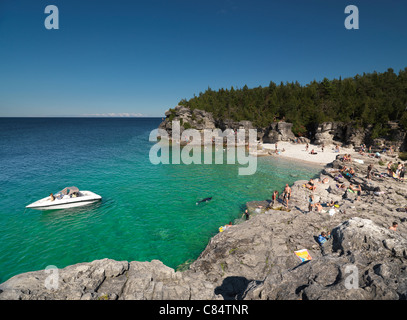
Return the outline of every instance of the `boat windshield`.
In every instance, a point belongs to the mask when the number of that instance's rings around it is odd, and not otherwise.
[[[70,197],[74,196],[75,197],[80,195],[79,190],[77,187],[71,186],[73,187],[67,187],[60,191],[55,194],[55,196],[59,196],[62,197],[66,195]]]

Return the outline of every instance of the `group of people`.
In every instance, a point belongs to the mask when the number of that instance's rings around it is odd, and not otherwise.
[[[283,204],[288,210],[288,204],[291,197],[291,193],[292,191],[288,184],[287,183],[283,191]],[[275,190],[272,195],[272,206],[274,207],[277,201],[278,201],[279,193],[277,190]]]
[[[277,154],[281,154],[281,153],[286,151],[284,147],[282,150],[278,150],[278,143],[275,143],[275,149],[274,153]]]
[[[393,173],[391,165],[391,160],[390,162],[387,167],[389,171],[389,176],[391,171],[391,176],[392,176],[398,180],[402,182],[404,181],[405,171],[405,164],[403,163],[398,162],[397,168],[393,176]],[[389,165],[390,163],[390,171],[389,169]]]
[[[323,206],[320,201],[315,201],[315,199],[314,195],[310,195],[308,201],[308,211],[311,212],[312,212],[314,208],[315,208],[318,213],[321,213],[323,209]],[[331,208],[336,206],[338,207],[340,202],[331,200],[329,201],[327,201],[324,205],[329,208]]]
[[[372,150],[372,146],[368,146],[370,147],[368,149],[365,144],[361,144],[363,145],[360,145],[359,154],[364,155],[367,153],[368,156],[371,157],[377,157],[377,154],[381,155],[380,154],[379,152],[373,153]],[[387,148],[383,146],[381,149],[375,149],[377,150],[381,150],[382,153],[385,154],[392,156],[394,155],[394,151],[396,150],[395,146],[391,146],[388,148]]]
[[[387,172],[385,173],[377,173],[373,175],[375,175],[382,178],[383,177],[392,177],[401,182],[404,182],[405,176],[405,170],[406,172],[405,164],[400,162],[396,163],[391,162],[390,160],[387,165]],[[370,164],[367,169],[367,179],[371,179],[372,175],[372,171],[375,165],[371,164]]]
[[[351,162],[352,160],[351,156],[350,154],[346,154],[342,157],[344,158],[341,158],[342,162]]]
[[[356,173],[354,169],[353,168],[353,167],[348,168],[345,166],[340,170],[342,174],[345,178],[349,179],[353,178],[353,177],[355,174]]]

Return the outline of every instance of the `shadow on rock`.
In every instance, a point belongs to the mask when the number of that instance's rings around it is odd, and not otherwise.
[[[214,289],[215,294],[217,295],[221,294],[224,300],[243,300],[248,292],[252,289],[263,283],[263,281],[255,280],[249,280],[244,277],[236,276],[232,276],[224,279],[221,285]]]

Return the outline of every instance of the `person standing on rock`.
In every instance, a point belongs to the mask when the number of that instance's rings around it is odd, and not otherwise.
[[[402,164],[399,172],[399,181],[402,182],[404,181],[405,171],[405,166],[406,165]]]
[[[286,208],[288,208],[288,203],[291,196],[291,189],[287,183],[284,190],[284,192],[283,197]]]
[[[276,201],[278,197],[278,191],[275,190],[273,193],[272,198],[273,208],[275,205]]]
[[[390,161],[387,165],[388,174],[391,178],[393,173],[392,168],[392,161]]]
[[[367,169],[367,179],[371,179],[370,174],[371,176],[371,172],[373,168],[373,164],[370,164]]]
[[[310,195],[309,198],[309,202],[308,209],[310,213],[313,209],[314,205],[314,195]]]

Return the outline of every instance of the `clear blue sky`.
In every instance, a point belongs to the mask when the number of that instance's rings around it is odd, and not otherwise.
[[[382,72],[392,67],[396,72],[407,67],[407,1],[385,0],[348,1],[336,0],[289,0],[285,1],[261,0],[144,0],[0,0],[0,116],[76,116],[96,114],[140,114],[144,116],[162,116],[167,109],[173,107],[183,98],[189,99],[210,87],[215,90],[221,88],[267,86],[271,80],[277,83],[296,80],[303,84],[326,77],[330,79],[377,71]],[[360,18],[358,30],[347,30],[344,26],[345,17],[344,8],[350,4],[358,5]],[[45,7],[52,4],[59,8],[59,30],[48,30],[44,27]]]

